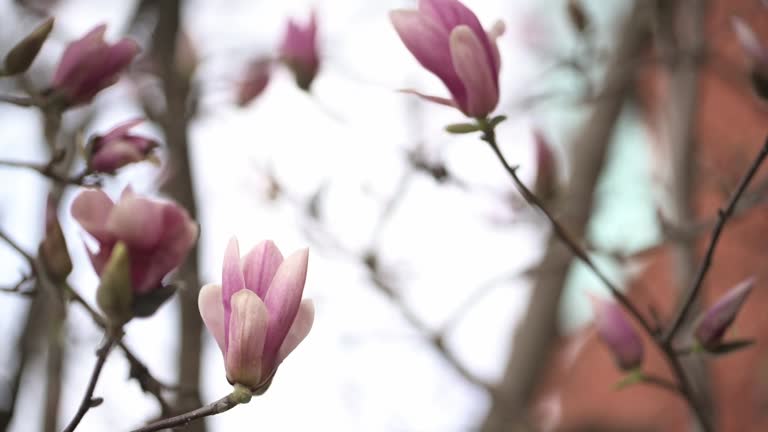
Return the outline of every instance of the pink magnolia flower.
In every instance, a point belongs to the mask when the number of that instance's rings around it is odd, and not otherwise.
[[[128,131],[144,121],[141,119],[133,119],[120,124],[101,136],[96,136],[91,140],[88,153],[88,164],[90,169],[97,172],[113,173],[118,169],[129,164],[145,160],[158,145],[154,139],[132,134]]]
[[[750,278],[737,285],[718,300],[718,302],[705,312],[696,324],[694,335],[697,341],[706,349],[716,349],[721,343],[726,331],[734,321],[744,302],[754,286],[755,278]]]
[[[266,58],[260,58],[251,62],[246,69],[244,78],[239,85],[237,92],[237,106],[244,107],[259,96],[266,88],[269,82],[272,70],[272,59]]]
[[[405,45],[421,65],[441,79],[450,92],[452,99],[424,95],[414,91],[410,91],[431,101],[457,108],[469,117],[484,118],[496,108],[499,98],[499,80],[500,58],[495,39],[503,33],[504,27],[501,22],[497,22],[490,32],[486,33],[475,14],[457,0],[419,0],[418,10],[395,10],[390,13],[390,18],[398,34]]]
[[[100,189],[82,191],[75,199],[71,208],[72,215],[81,225],[98,243],[98,251],[87,250],[96,274],[101,275],[117,242],[123,242],[128,252],[130,266],[131,286],[134,296],[147,295],[162,287],[162,279],[175,268],[181,265],[197,239],[198,226],[189,216],[185,209],[173,202],[151,200],[137,195],[128,186],[123,192],[119,201],[115,203]]]
[[[226,250],[223,267],[222,283],[205,285],[201,290],[199,297],[199,308],[204,323],[215,339],[224,356],[227,378],[232,384],[239,383],[260,394],[266,391],[278,366],[309,333],[314,319],[314,307],[311,300],[301,300],[305,282],[308,260],[308,249],[301,249],[285,259],[272,241],[265,241],[255,246],[241,262],[237,240],[232,238]]]
[[[627,319],[620,305],[615,302],[591,296],[595,318],[595,325],[598,336],[613,354],[618,367],[622,370],[628,371],[638,368],[643,361],[644,348],[639,335]]]
[[[104,41],[104,34],[107,26],[103,24],[93,29],[82,38],[69,44],[64,52],[54,75],[52,86],[55,95],[61,98],[68,106],[72,106],[89,103],[98,92],[112,85],[118,81],[120,73],[127,68],[139,51],[139,48],[135,41],[125,38],[111,45]]]
[[[319,69],[320,61],[317,40],[317,22],[314,10],[310,16],[309,22],[303,26],[292,19],[289,19],[287,25],[279,50],[279,58],[283,62],[290,68],[294,75],[297,84],[301,89],[305,90],[309,89]]]

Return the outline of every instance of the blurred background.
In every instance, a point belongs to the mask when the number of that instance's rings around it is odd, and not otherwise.
[[[2,81],[0,91],[7,94],[47,87],[65,45],[101,23],[108,23],[107,40],[127,35],[138,41],[143,51],[119,83],[100,93],[93,104],[66,113],[59,140],[72,144],[133,117],[147,117],[138,130],[161,141],[161,164],[135,164],[104,180],[104,190],[115,199],[127,184],[142,193],[170,197],[187,207],[202,228],[197,252],[179,272],[182,290],[152,317],[127,324],[125,341],[165,387],[162,392],[174,407],[190,409],[229,393],[220,351],[198,319],[196,291],[201,284],[220,281],[223,252],[229,237],[237,236],[244,251],[268,237],[285,252],[309,245],[311,253],[305,296],[315,299],[316,317],[312,333],[281,366],[269,391],[249,404],[187,427],[193,431],[221,431],[247,427],[260,430],[439,431],[575,430],[670,431],[693,429],[685,403],[655,388],[638,385],[616,392],[621,375],[607,350],[594,339],[588,293],[608,296],[600,282],[565,250],[541,215],[526,204],[488,147],[474,135],[449,135],[443,127],[463,120],[461,113],[396,91],[408,87],[430,94],[448,94],[438,79],[419,66],[401,42],[388,19],[390,9],[417,7],[415,1],[297,0],[274,2],[249,0],[187,1],[4,0],[0,12],[0,52],[4,52],[48,15],[56,16],[56,28],[24,79]],[[760,0],[667,1],[465,0],[487,29],[497,20],[505,21],[506,33],[498,40],[502,60],[500,113],[510,117],[497,128],[501,150],[610,277],[629,292],[644,314],[667,319],[692,277],[717,210],[727,198],[765,138],[766,105],[753,90],[754,66],[733,35],[730,18],[739,15],[767,38],[768,9]],[[0,426],[9,431],[59,431],[79,405],[103,333],[77,304],[61,310],[39,298],[0,292]],[[768,394],[763,287],[758,286],[737,322],[737,332],[759,340],[749,351],[710,361],[698,356],[687,368],[720,431],[765,431]],[[749,276],[765,277],[765,182],[759,179],[722,242],[705,288],[704,303]],[[313,9],[317,15],[321,69],[309,92],[299,89],[286,69],[277,68],[263,94],[245,106],[238,106],[236,95],[250,61],[275,54],[288,19],[307,20]],[[164,408],[141,388],[122,352],[112,352],[95,392],[105,402],[87,414],[78,431],[130,430],[160,416]],[[36,251],[44,229],[45,196],[59,187],[34,171],[0,167],[0,226],[30,252]],[[0,104],[0,158],[41,162],[48,160],[40,113],[33,109]],[[68,282],[93,305],[98,281],[84,251],[84,233],[68,213],[77,185],[60,189],[59,214],[75,265]],[[15,284],[27,265],[9,246],[0,242],[0,287]],[[650,351],[643,367],[669,377],[659,354]],[[551,169],[541,168],[540,145],[554,154]],[[556,187],[538,189],[550,175]],[[82,170],[82,161],[75,160],[70,171]]]

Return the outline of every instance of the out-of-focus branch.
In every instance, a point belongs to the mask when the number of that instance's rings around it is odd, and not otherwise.
[[[192,180],[192,173],[188,144],[188,106],[190,102],[191,86],[190,77],[179,73],[176,64],[176,52],[177,42],[181,29],[182,0],[167,0],[151,4],[156,8],[158,18],[153,38],[152,53],[154,61],[157,66],[165,101],[165,111],[161,122],[169,152],[169,178],[163,189],[187,209],[192,218],[196,218],[197,207]],[[180,411],[186,411],[201,406],[201,401],[199,389],[202,347],[202,323],[197,306],[197,298],[199,287],[198,249],[196,245],[189,254],[190,258],[180,267],[178,275],[185,288],[179,291],[180,317],[180,345],[177,361],[179,373],[178,381],[189,391],[179,392],[176,409]],[[195,422],[188,427],[191,432],[205,432],[205,422]]]
[[[545,271],[540,272],[532,290],[532,295],[526,315],[515,333],[511,352],[500,383],[497,389],[497,398],[493,399],[488,413],[480,428],[484,432],[500,432],[526,428],[525,421],[528,409],[549,359],[553,342],[557,336],[557,318],[561,295],[572,258],[554,232],[548,240],[547,249],[540,265]],[[602,98],[595,103],[589,117],[573,143],[572,179],[563,198],[563,223],[567,225],[572,238],[582,238],[592,212],[595,188],[615,126],[634,81],[637,63],[648,39],[647,1],[636,1],[621,27],[617,45],[607,69],[604,85],[615,97]]]
[[[104,344],[97,350],[97,360],[88,383],[86,391],[75,415],[70,422],[64,429],[63,432],[73,432],[77,427],[84,416],[91,408],[97,406],[104,401],[100,398],[93,398],[94,391],[104,365],[111,350],[119,336],[107,335]]]
[[[695,219],[692,202],[695,193],[697,153],[695,132],[699,100],[699,73],[702,55],[705,51],[703,30],[706,1],[698,0],[667,2],[659,6],[658,25],[658,45],[666,61],[660,64],[667,76],[667,86],[662,98],[659,123],[662,128],[663,141],[671,155],[669,159],[669,195],[668,218],[679,227]],[[712,403],[708,390],[707,367],[702,357],[693,356],[680,360],[691,384],[691,390],[702,415],[707,416],[702,421],[711,425],[713,421]],[[696,237],[681,236],[672,240],[677,286],[682,287],[690,286],[695,269],[696,249]],[[712,426],[702,426],[706,430]]]

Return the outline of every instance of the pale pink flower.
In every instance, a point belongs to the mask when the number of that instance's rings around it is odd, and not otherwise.
[[[233,384],[242,384],[258,394],[266,391],[278,366],[310,332],[314,318],[314,307],[311,300],[302,300],[308,261],[308,249],[301,249],[285,259],[272,241],[264,241],[257,245],[241,261],[237,240],[233,238],[226,249],[221,284],[209,284],[202,288],[199,297],[199,309],[204,322],[216,341],[224,356],[227,379]]]
[[[142,296],[162,287],[162,279],[173,270],[181,265],[197,239],[198,227],[184,208],[173,202],[153,200],[136,195],[128,186],[123,192],[119,201],[115,204],[103,190],[96,189],[83,191],[74,200],[71,210],[72,215],[81,225],[98,243],[98,251],[88,250],[89,257],[97,274],[101,275],[117,242],[123,242],[128,250],[131,278],[131,287],[135,296]]]

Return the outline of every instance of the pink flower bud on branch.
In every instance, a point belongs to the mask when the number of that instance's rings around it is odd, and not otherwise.
[[[227,378],[231,383],[244,385],[257,395],[266,391],[278,366],[310,332],[314,318],[314,307],[311,300],[302,300],[308,261],[308,249],[301,249],[285,259],[271,240],[260,243],[241,261],[237,240],[232,238],[226,250],[221,284],[209,284],[202,288],[199,297],[199,309],[204,322],[216,341],[224,356]]]

